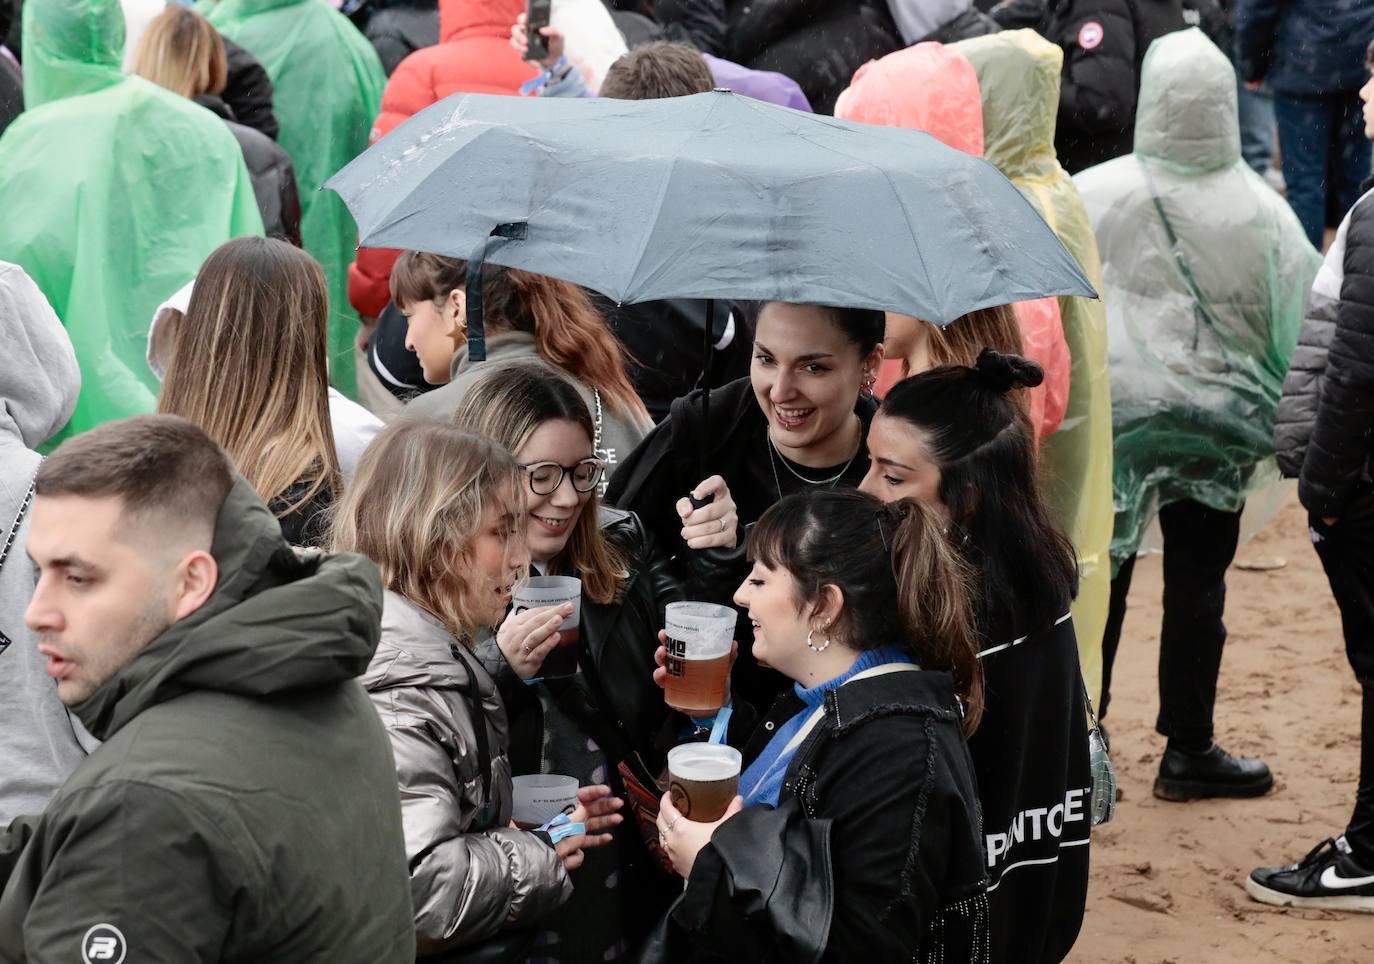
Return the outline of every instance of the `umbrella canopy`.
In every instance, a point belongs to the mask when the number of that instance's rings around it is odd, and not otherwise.
[[[717,91],[684,97],[639,101],[453,95],[414,116],[326,182],[343,197],[359,225],[361,245],[415,249],[472,259],[498,225],[508,240],[493,247],[488,260],[569,280],[623,303],[668,298],[768,300],[890,310],[944,324],[977,308],[1061,294],[1096,297],[1076,262],[1030,204],[991,164],[947,147],[925,133],[839,121]]]

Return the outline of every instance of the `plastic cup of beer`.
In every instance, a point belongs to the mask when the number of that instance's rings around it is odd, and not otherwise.
[[[561,576],[535,576],[529,578],[514,588],[512,595],[513,612],[518,613],[531,609],[553,606],[563,603],[571,603],[574,611],[559,627],[560,640],[546,656],[536,676],[540,678],[563,678],[575,675],[578,667],[579,625],[581,593],[581,582],[578,578]]]
[[[512,777],[513,799],[512,819],[519,828],[527,830],[537,829],[562,813],[570,813],[577,807],[579,783],[576,777],[553,774],[538,774]]]
[[[691,716],[702,717],[714,714],[727,702],[731,651],[738,613],[732,608],[704,602],[676,602],[667,604],[665,617],[666,653],[665,667],[667,674],[664,689],[666,702],[673,708]]]
[[[669,790],[672,802],[684,818],[698,822],[713,822],[721,818],[738,792],[742,758],[738,750],[721,744],[694,743],[676,746],[668,752]]]

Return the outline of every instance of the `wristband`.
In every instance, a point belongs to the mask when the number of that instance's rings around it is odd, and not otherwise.
[[[586,830],[585,823],[571,823],[567,814],[560,814],[537,829],[548,835],[551,841],[555,845],[567,837],[584,834]]]

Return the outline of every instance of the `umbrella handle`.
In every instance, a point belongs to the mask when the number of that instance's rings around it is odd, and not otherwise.
[[[488,236],[480,242],[468,262],[466,278],[466,300],[468,357],[471,362],[481,362],[486,360],[486,344],[483,318],[482,273],[486,259],[497,246],[509,240],[523,240],[527,237],[528,222],[509,222],[496,225]]]
[[[714,333],[715,303],[714,299],[707,299],[703,347],[703,364],[702,419],[703,431],[700,439],[699,462],[699,480],[708,478],[708,462],[710,431],[709,415],[713,357],[715,340]],[[695,510],[714,502],[714,495],[709,495],[704,499],[699,499],[689,492],[688,499]]]

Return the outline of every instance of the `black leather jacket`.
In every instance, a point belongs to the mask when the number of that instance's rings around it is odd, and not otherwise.
[[[857,680],[827,694],[824,717],[799,747],[788,766],[777,809],[756,803],[722,824],[696,858],[686,890],[640,953],[642,962],[870,962],[942,961],[946,964],[984,964],[989,960],[987,883],[974,776],[950,677],[944,673],[916,670]],[[757,755],[780,725],[803,708],[801,701],[790,691],[778,700],[744,753],[746,761]]]

